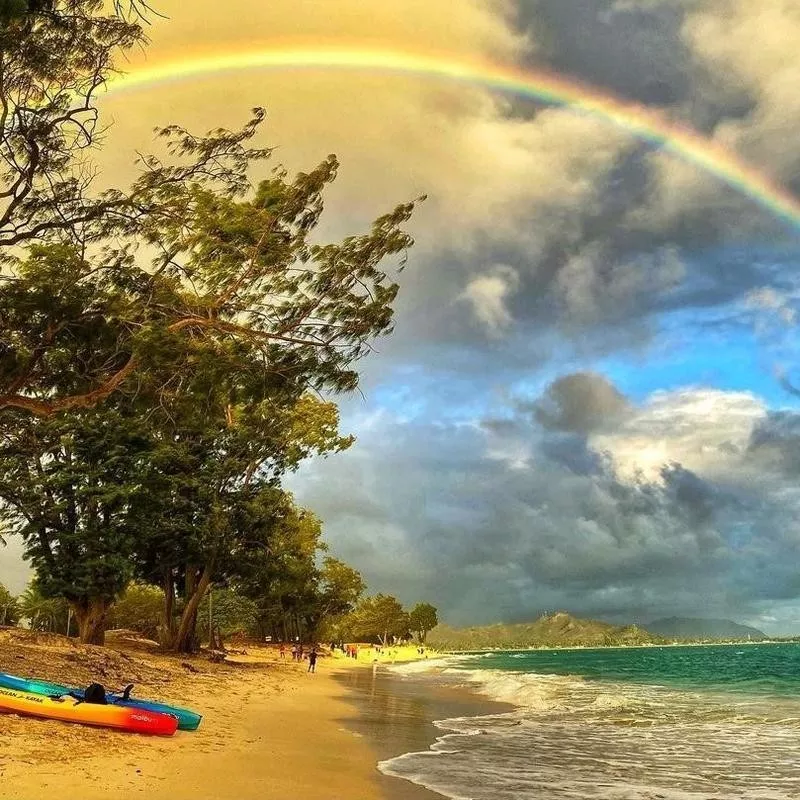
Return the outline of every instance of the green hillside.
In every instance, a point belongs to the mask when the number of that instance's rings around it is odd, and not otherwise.
[[[442,624],[430,632],[427,639],[429,645],[438,649],[453,650],[477,650],[491,648],[509,649],[542,646],[550,647],[638,645],[652,643],[661,643],[665,640],[635,625],[619,627],[601,621],[578,619],[564,612],[559,612],[543,616],[531,623],[509,624],[497,624],[476,627],[456,628]]]

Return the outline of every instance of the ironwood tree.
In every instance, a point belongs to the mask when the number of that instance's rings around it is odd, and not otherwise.
[[[418,639],[421,644],[424,644],[428,633],[439,624],[437,608],[429,603],[423,602],[415,605],[413,609],[409,612],[409,626],[411,631],[417,634]]]
[[[103,141],[96,99],[114,72],[115,58],[145,41],[141,25],[129,14],[107,13],[101,0],[54,0],[51,13],[24,15],[0,28],[0,379],[0,409],[14,407],[39,415],[95,405],[118,391],[135,392],[142,375],[160,382],[165,393],[198,368],[197,345],[221,351],[238,341],[268,369],[296,372],[299,382],[336,389],[353,388],[357,377],[345,367],[367,351],[369,338],[388,331],[396,286],[378,266],[386,255],[402,253],[412,242],[398,227],[409,218],[414,204],[404,204],[375,222],[370,233],[330,245],[311,241],[322,210],[322,190],[334,179],[339,164],[332,155],[315,169],[291,179],[278,167],[270,179],[252,185],[252,170],[271,157],[271,149],[251,146],[265,115],[259,108],[238,132],[219,128],[202,137],[172,125],[156,131],[167,155],[140,157],[140,175],[129,188],[96,191],[94,151]],[[86,291],[81,302],[65,305],[58,297],[28,318],[14,313],[14,299],[27,288],[25,267],[31,246],[48,249],[51,258],[78,259],[85,265],[78,280],[99,292]],[[90,358],[75,349],[73,332],[94,325],[100,315],[114,336],[96,344]]]
[[[0,428],[4,437],[0,510],[22,536],[45,593],[66,597],[73,606],[85,641],[99,641],[110,604],[127,583],[133,566],[166,589],[166,642],[179,651],[193,648],[198,606],[209,585],[227,574],[226,562],[248,539],[248,515],[306,456],[341,451],[351,441],[338,435],[331,404],[313,400],[315,394],[351,391],[358,386],[357,362],[371,351],[373,339],[390,332],[397,285],[382,268],[387,257],[403,259],[413,240],[403,229],[416,204],[408,202],[377,218],[364,232],[325,244],[318,235],[325,188],[337,177],[338,161],[331,155],[312,170],[292,176],[277,165],[265,180],[251,180],[272,156],[270,148],[252,146],[266,115],[258,108],[240,130],[216,129],[201,137],[173,124],[156,131],[165,155],[140,157],[140,175],[129,188],[96,191],[93,152],[103,141],[97,102],[120,54],[145,42],[139,16],[94,0],[55,0],[8,12],[0,31]],[[104,463],[103,447],[128,449]],[[182,600],[182,615],[173,629],[173,603]],[[130,487],[148,487],[147,502]],[[133,520],[159,521],[145,530]]]

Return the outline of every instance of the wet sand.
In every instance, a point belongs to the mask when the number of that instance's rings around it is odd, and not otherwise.
[[[377,762],[415,751],[425,751],[443,732],[432,724],[434,720],[502,713],[512,710],[512,706],[483,699],[471,690],[426,677],[414,676],[402,676],[384,667],[358,668],[340,671],[335,676],[337,681],[346,691],[344,698],[354,710],[344,721],[347,727],[364,737]],[[442,795],[398,778],[387,776],[378,772],[376,782],[386,800],[441,800]]]

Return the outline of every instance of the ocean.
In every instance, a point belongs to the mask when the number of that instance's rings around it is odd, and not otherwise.
[[[800,643],[720,646],[682,646],[522,651],[473,654],[391,667],[399,680],[436,687],[469,687],[488,699],[512,704],[512,711],[436,719],[437,739],[431,746],[381,761],[378,768],[386,775],[401,778],[455,800],[765,800],[800,799]]]

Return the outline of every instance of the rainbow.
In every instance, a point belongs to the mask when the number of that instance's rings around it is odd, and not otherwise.
[[[136,69],[130,73],[113,77],[106,86],[109,92],[118,93],[156,85],[213,75],[249,70],[340,70],[403,75],[482,86],[491,90],[568,108],[605,120],[641,140],[667,151],[709,173],[783,220],[800,233],[800,199],[728,150],[692,129],[675,123],[642,107],[601,92],[596,88],[541,71],[530,71],[473,60],[458,60],[452,57],[434,57],[392,50],[277,46],[263,51],[201,56]]]

